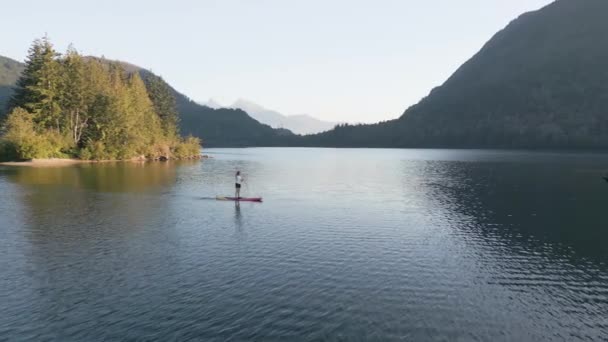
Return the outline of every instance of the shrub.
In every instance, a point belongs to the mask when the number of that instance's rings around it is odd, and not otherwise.
[[[79,154],[79,158],[85,160],[111,160],[118,159],[116,152],[109,149],[107,147],[103,142],[99,141],[92,141],[87,143],[85,147],[80,150]]]
[[[201,144],[200,139],[190,136],[187,137],[177,143],[174,148],[173,153],[174,158],[181,159],[185,159],[192,158],[200,156]]]
[[[160,141],[146,147],[143,152],[146,158],[156,160],[162,157],[172,158],[171,143],[166,141]]]
[[[70,138],[54,130],[45,130],[41,132],[36,131],[34,123],[33,116],[22,108],[15,108],[8,116],[3,126],[3,141],[1,151],[3,160],[26,160],[38,158],[68,158],[74,151],[75,147]]]

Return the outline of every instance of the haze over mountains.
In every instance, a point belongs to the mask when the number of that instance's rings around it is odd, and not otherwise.
[[[320,120],[309,115],[304,114],[296,115],[286,115],[264,107],[251,101],[243,99],[239,99],[229,106],[224,106],[212,98],[208,101],[202,104],[208,107],[216,109],[223,108],[231,108],[244,110],[253,118],[262,123],[270,126],[274,128],[281,128],[290,130],[294,133],[304,135],[318,133],[330,130],[335,127],[338,123]]]
[[[201,137],[207,146],[317,146],[340,147],[436,147],[457,148],[464,147],[489,148],[608,148],[608,19],[608,0],[558,0],[542,9],[525,14],[513,21],[484,45],[480,51],[462,66],[442,85],[432,90],[426,98],[407,109],[400,118],[372,125],[340,125],[329,131],[302,137],[294,135],[286,129],[275,129],[259,122],[269,122],[274,126],[283,115],[246,102],[236,103],[244,109],[215,109],[197,104],[175,90],[182,122],[180,126],[183,133]],[[0,63],[0,105],[6,99],[8,87],[14,82],[20,63],[3,58]]]

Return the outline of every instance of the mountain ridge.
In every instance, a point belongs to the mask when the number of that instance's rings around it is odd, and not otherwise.
[[[241,98],[237,99],[232,105],[227,106],[223,106],[212,98],[205,102],[200,103],[211,108],[227,108],[242,109],[259,122],[266,124],[274,128],[282,128],[287,129],[297,134],[303,135],[314,134],[330,130],[335,127],[338,123],[321,120],[307,114],[286,115],[274,110],[267,108],[252,101]]]
[[[302,143],[307,146],[393,147],[506,148],[608,148],[608,82],[608,44],[604,44],[608,23],[603,16],[608,10],[608,2],[601,0],[557,0],[541,9],[523,14],[494,35],[477,53],[460,67],[441,85],[435,88],[421,101],[405,110],[399,118],[376,124],[342,126],[325,133],[309,137]]]

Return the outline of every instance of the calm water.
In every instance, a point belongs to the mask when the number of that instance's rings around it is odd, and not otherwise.
[[[297,340],[308,341],[331,340],[426,340],[465,341],[600,340],[608,338],[608,184],[599,178],[608,168],[608,154],[422,150],[242,149],[207,150],[215,159],[189,163],[107,164],[54,168],[0,168],[0,341],[208,340]],[[248,182],[242,194],[264,196],[264,204],[216,202],[213,197],[233,193],[233,172],[240,168]]]

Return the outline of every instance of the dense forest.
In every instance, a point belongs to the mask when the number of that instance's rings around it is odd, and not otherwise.
[[[435,89],[422,101],[408,109],[399,119],[372,125],[342,125],[329,132],[306,137],[296,143],[309,146],[403,147],[449,147],[552,148],[608,148],[608,45],[606,39],[608,28],[608,0],[558,0],[542,9],[522,15],[497,34],[470,60],[461,67],[441,86]]]
[[[192,137],[181,139],[178,129],[179,117],[174,97],[166,83],[158,77],[147,77],[145,83],[138,73],[129,73],[120,64],[92,58],[84,58],[71,46],[64,55],[57,53],[48,39],[44,38],[35,41],[31,47],[24,67],[20,74],[7,105],[7,110],[2,120],[2,134],[0,140],[0,157],[5,160],[21,160],[39,158],[73,158],[102,160],[190,158],[200,156],[200,140]]]

